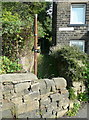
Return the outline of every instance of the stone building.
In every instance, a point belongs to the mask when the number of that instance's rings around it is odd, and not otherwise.
[[[56,45],[58,44],[63,45],[70,45],[70,46],[74,45],[79,47],[80,49],[81,50],[89,54],[89,0],[76,0],[72,1],[72,0],[67,1],[61,2],[64,0],[59,0],[55,2],[54,0],[53,5],[53,44]]]

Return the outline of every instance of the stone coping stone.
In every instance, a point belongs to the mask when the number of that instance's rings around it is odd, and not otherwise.
[[[4,74],[0,75],[0,82],[1,80],[4,84],[4,82],[7,83],[7,82],[14,83],[28,82],[29,82],[36,79],[37,80],[38,79],[37,76],[32,73],[15,73],[11,74]]]
[[[54,78],[52,79],[54,82],[56,86],[56,89],[61,89],[66,88],[67,84],[66,80],[62,77],[57,77],[59,78]]]

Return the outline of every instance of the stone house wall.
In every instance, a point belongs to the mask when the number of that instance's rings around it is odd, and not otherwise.
[[[85,42],[85,52],[89,53],[89,34],[88,30],[89,20],[89,1],[87,2],[83,2],[82,4],[86,4],[86,14],[85,18],[86,16],[85,20],[86,18],[86,23],[81,25],[79,24],[73,24],[75,25],[70,24],[70,20],[71,8],[71,4],[75,3],[73,2],[54,2],[53,5],[53,43],[54,45],[58,44],[63,45],[68,45],[70,44],[70,40],[84,40]],[[71,28],[69,29],[73,28],[75,30],[62,30],[59,28]],[[77,2],[79,3],[81,4],[81,2]]]

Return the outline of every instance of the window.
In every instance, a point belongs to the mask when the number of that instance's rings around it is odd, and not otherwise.
[[[70,46],[75,46],[79,48],[80,50],[84,52],[85,50],[85,41],[83,40],[71,40],[70,42]]]
[[[85,24],[85,13],[86,5],[84,4],[72,4],[71,9],[71,13],[70,24]]]

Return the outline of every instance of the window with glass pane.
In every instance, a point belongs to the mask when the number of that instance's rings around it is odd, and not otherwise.
[[[75,46],[79,48],[80,50],[84,52],[85,50],[85,41],[83,40],[71,40],[70,42],[70,46]]]
[[[85,11],[86,5],[84,4],[73,4],[71,7],[71,17],[70,24],[85,24]]]

